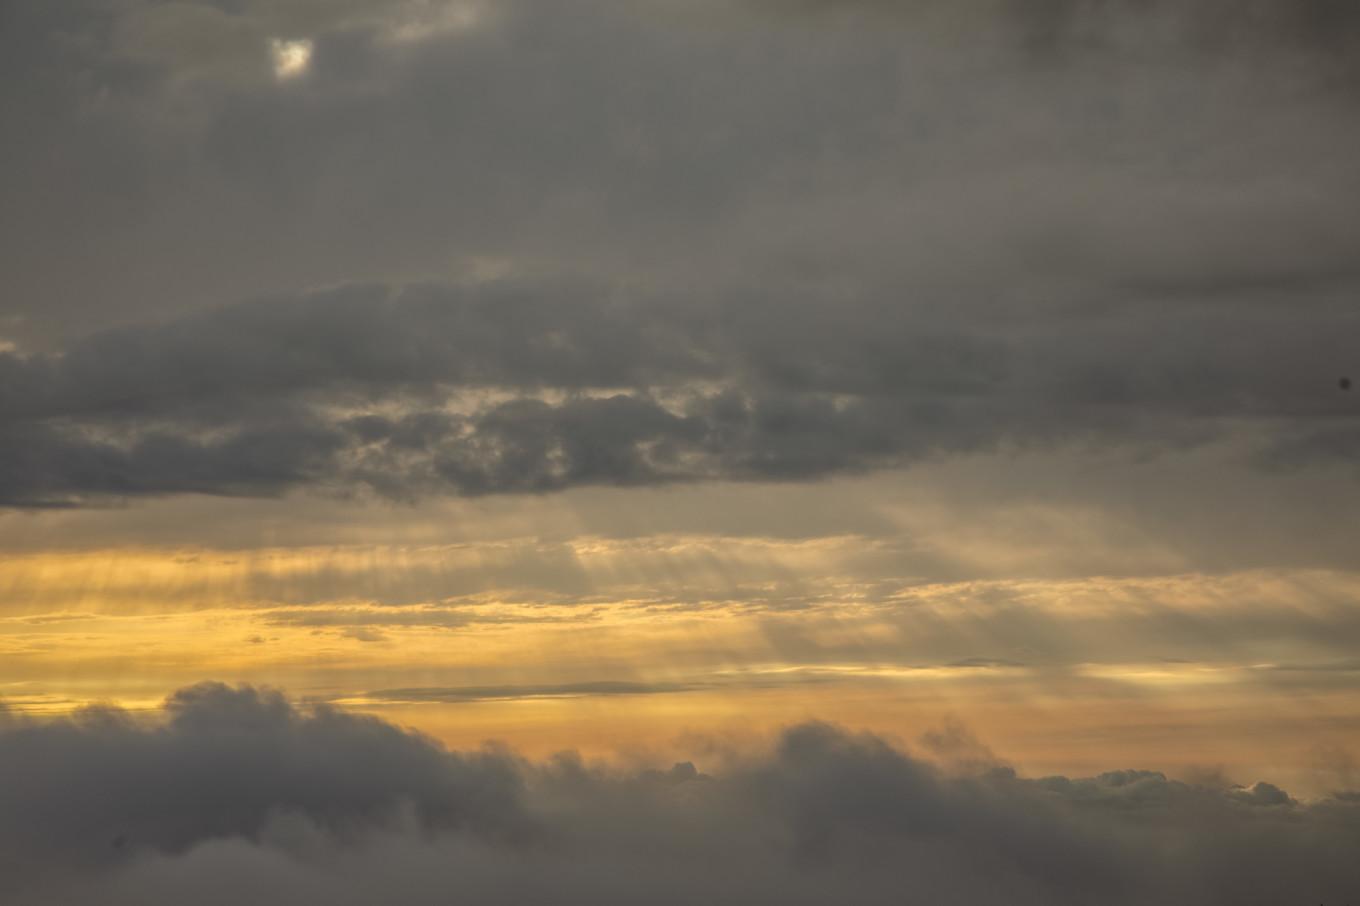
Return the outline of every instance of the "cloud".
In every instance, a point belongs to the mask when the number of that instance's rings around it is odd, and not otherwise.
[[[0,181],[11,215],[0,226],[8,349],[0,349],[0,505],[46,506],[193,493],[268,497],[303,489],[411,498],[693,482],[813,480],[976,452],[1071,445],[1158,452],[1228,435],[1268,465],[1320,469],[1354,460],[1354,411],[1333,386],[1354,357],[1359,127],[1349,95],[1358,17],[1334,0],[1173,3],[1072,0],[947,4],[714,2],[683,10],[614,2],[466,4],[49,4],[13,3],[0,54],[9,128]],[[279,39],[310,47],[305,78],[275,79],[270,48]]]
[[[540,698],[563,698],[626,695],[652,695],[684,692],[711,687],[712,683],[669,682],[594,681],[586,682],[532,685],[476,686],[388,689],[365,692],[351,700],[387,703],[450,703],[518,700]]]
[[[1232,343],[1218,342],[1215,307],[1190,306],[1159,325],[1120,315],[1088,322],[1035,313],[1013,334],[867,299],[845,304],[835,320],[815,295],[708,305],[566,284],[504,282],[480,285],[356,286],[228,306],[170,322],[95,333],[59,355],[0,354],[9,379],[0,402],[0,502],[28,506],[187,492],[266,497],[301,488],[347,492],[362,488],[385,495],[539,493],[586,485],[636,486],[708,480],[807,480],[998,448],[1080,443],[1166,450],[1225,436],[1272,438],[1258,458],[1267,463],[1297,461],[1308,437],[1347,436],[1349,409],[1310,361],[1345,338],[1344,313],[1323,309],[1304,322],[1263,305],[1242,308]]]
[[[14,879],[30,861],[36,869],[94,868],[119,859],[123,843],[177,853],[209,838],[258,835],[275,812],[297,812],[336,831],[380,820],[408,801],[431,827],[474,824],[491,833],[512,833],[522,819],[517,810],[519,777],[502,756],[489,754],[460,756],[443,752],[431,742],[375,720],[323,709],[304,714],[293,709],[278,693],[206,684],[177,691],[164,705],[164,723],[148,729],[117,710],[92,708],[72,720],[46,724],[8,723],[0,734],[0,757],[7,779],[0,791],[8,817],[4,826],[6,874]]]
[[[796,14],[875,16],[939,29],[943,24],[970,28],[973,33],[1013,40],[1031,52],[1048,54],[1125,49],[1135,41],[1153,42],[1165,53],[1168,44],[1197,55],[1230,57],[1237,53],[1268,53],[1276,58],[1296,56],[1343,70],[1350,68],[1343,56],[1360,41],[1360,19],[1352,5],[1336,0],[1200,0],[1189,5],[1168,0],[967,0],[961,3],[923,2],[907,4],[886,0],[796,0],[785,2],[755,1],[769,16]]]
[[[1229,903],[1248,895],[1280,900],[1333,901],[1352,893],[1357,878],[1351,854],[1360,839],[1360,812],[1347,796],[1301,803],[1270,784],[1193,786],[1147,771],[1117,771],[1090,778],[1027,779],[984,759],[947,773],[877,738],[818,723],[789,728],[764,752],[720,754],[703,773],[687,761],[666,772],[590,765],[569,754],[536,764],[499,748],[463,755],[379,721],[327,708],[295,708],[276,693],[206,684],[175,693],[158,722],[140,723],[118,712],[98,709],[48,723],[7,722],[0,729],[0,823],[6,900],[18,904],[107,903],[325,903],[543,902],[885,903],[919,899],[990,903]],[[957,726],[934,739],[975,753],[980,745]]]

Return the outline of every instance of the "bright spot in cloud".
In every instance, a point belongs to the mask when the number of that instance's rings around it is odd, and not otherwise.
[[[271,44],[271,51],[276,78],[283,79],[295,77],[305,72],[309,64],[313,48],[312,42],[306,39],[288,40],[272,39]]]

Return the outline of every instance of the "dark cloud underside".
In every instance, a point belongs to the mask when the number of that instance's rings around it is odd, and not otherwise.
[[[957,726],[924,737],[923,746],[956,767],[945,771],[874,738],[816,724],[789,729],[766,756],[727,756],[711,776],[684,762],[667,771],[619,772],[587,765],[570,755],[535,764],[500,749],[458,755],[376,720],[327,709],[295,710],[276,694],[204,684],[173,695],[161,725],[143,727],[118,712],[97,710],[49,724],[11,723],[0,729],[0,768],[25,782],[0,785],[6,902],[51,904],[89,902],[156,904],[185,902],[400,903],[828,902],[1113,903],[1227,903],[1249,898],[1342,902],[1359,881],[1351,854],[1360,842],[1360,807],[1352,793],[1304,804],[1274,786],[1187,785],[1153,772],[1122,770],[1087,779],[1017,777]]]
[[[1354,408],[1317,361],[1343,360],[1356,316],[1330,305],[1306,322],[1264,304],[1228,313],[1194,306],[1146,322],[1119,311],[1070,324],[1064,317],[1030,316],[1006,332],[966,316],[926,316],[881,300],[846,301],[831,320],[815,299],[750,300],[736,315],[701,302],[601,299],[604,294],[533,285],[393,290],[363,287],[228,307],[156,327],[126,328],[92,336],[57,356],[0,355],[7,378],[0,406],[0,499],[12,504],[51,504],[96,497],[187,492],[271,495],[296,487],[371,488],[383,494],[540,492],[587,484],[633,485],[711,479],[755,480],[812,478],[1003,446],[1089,441],[1159,449],[1240,433],[1264,444],[1261,461],[1282,466],[1353,454]]]

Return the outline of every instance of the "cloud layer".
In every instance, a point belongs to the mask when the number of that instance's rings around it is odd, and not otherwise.
[[[1360,840],[1360,802],[1350,793],[1304,804],[1266,782],[1245,789],[1214,778],[1188,785],[1152,772],[1122,770],[1087,779],[1019,777],[956,726],[922,738],[928,761],[875,738],[816,723],[790,728],[764,754],[710,753],[717,766],[708,774],[685,762],[663,771],[608,768],[565,755],[537,764],[496,748],[461,755],[376,720],[325,708],[296,709],[274,692],[206,684],[176,692],[156,723],[101,709],[43,725],[11,722],[0,729],[0,823],[6,900],[15,903],[229,903],[522,903],[727,902],[1229,903],[1252,897],[1281,902],[1344,901],[1360,881],[1352,856]]]
[[[10,277],[0,344],[0,504],[32,506],[187,493],[272,496],[298,487],[399,496],[553,491],[577,486],[819,478],[981,450],[1076,444],[1154,452],[1225,435],[1270,470],[1356,459],[1356,405],[1337,380],[1354,369],[1359,128],[1354,115],[1356,16],[1337,3],[972,2],[964,4],[611,3],[159,4],[130,0],[88,9],[14,3],[2,64],[14,141],[0,169],[7,210],[0,263]],[[271,54],[279,42],[307,42],[311,56],[280,81]]]
[[[0,405],[0,502],[25,505],[67,504],[93,498],[183,493],[274,495],[294,488],[369,489],[391,496],[554,491],[580,485],[637,485],[699,480],[797,480],[890,466],[946,454],[1077,442],[1160,450],[1236,435],[1249,440],[1264,465],[1295,469],[1317,460],[1354,458],[1354,406],[1316,359],[1343,361],[1353,316],[1327,305],[1305,321],[1265,305],[1233,307],[1233,335],[1218,332],[1229,313],[1193,306],[1151,322],[1116,309],[1094,320],[1034,314],[1000,332],[964,303],[948,318],[873,300],[846,301],[830,309],[818,298],[752,299],[712,306],[690,300],[655,302],[545,284],[460,287],[357,287],[225,307],[158,326],[132,327],[92,335],[57,355],[0,354],[6,379]]]

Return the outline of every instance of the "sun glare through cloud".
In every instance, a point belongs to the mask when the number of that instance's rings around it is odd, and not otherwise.
[[[282,39],[271,39],[270,46],[274,72],[276,77],[281,80],[291,79],[304,74],[310,65],[313,48],[313,41],[305,39],[286,40]]]

